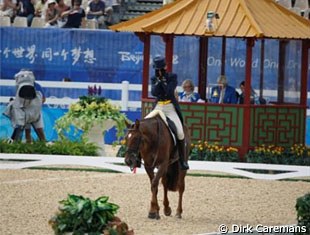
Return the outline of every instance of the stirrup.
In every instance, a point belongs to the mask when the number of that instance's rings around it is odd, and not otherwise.
[[[185,162],[180,162],[181,170],[188,170],[189,168],[188,164]]]

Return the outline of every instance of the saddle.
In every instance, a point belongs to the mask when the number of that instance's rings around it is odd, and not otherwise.
[[[173,121],[166,116],[162,111],[158,110],[153,110],[144,118],[147,118],[145,119],[154,117],[158,115],[164,122],[167,126],[172,137],[174,144],[174,148],[169,161],[169,165],[173,163],[179,159],[178,155],[176,154],[177,148],[177,131],[176,126]]]
[[[175,147],[177,143],[176,141],[177,141],[176,135],[177,137],[177,132],[176,127],[173,121],[167,117],[166,116],[161,110],[152,110],[145,118],[145,119],[150,118],[152,118],[158,115],[164,122],[167,126],[173,139],[174,143]]]

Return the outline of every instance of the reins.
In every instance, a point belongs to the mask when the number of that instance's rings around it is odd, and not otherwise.
[[[125,150],[125,154],[127,154],[133,156],[137,162],[143,165],[143,164],[140,158],[139,157],[139,153],[140,145],[142,141],[142,136],[140,132],[140,135],[138,139],[137,144],[132,148],[127,147],[126,152]],[[133,129],[129,129],[128,131],[130,132],[131,131],[137,131]]]

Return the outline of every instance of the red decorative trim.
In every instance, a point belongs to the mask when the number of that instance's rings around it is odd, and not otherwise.
[[[144,42],[143,60],[143,73],[142,90],[142,98],[147,98],[148,96],[148,92],[149,74],[150,54],[150,35],[145,35],[143,42]]]

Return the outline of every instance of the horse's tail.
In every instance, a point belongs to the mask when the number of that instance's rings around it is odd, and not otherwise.
[[[178,189],[179,171],[179,165],[178,161],[176,161],[170,165],[169,166],[167,171],[166,176],[165,178],[167,187],[169,191],[176,191]]]

